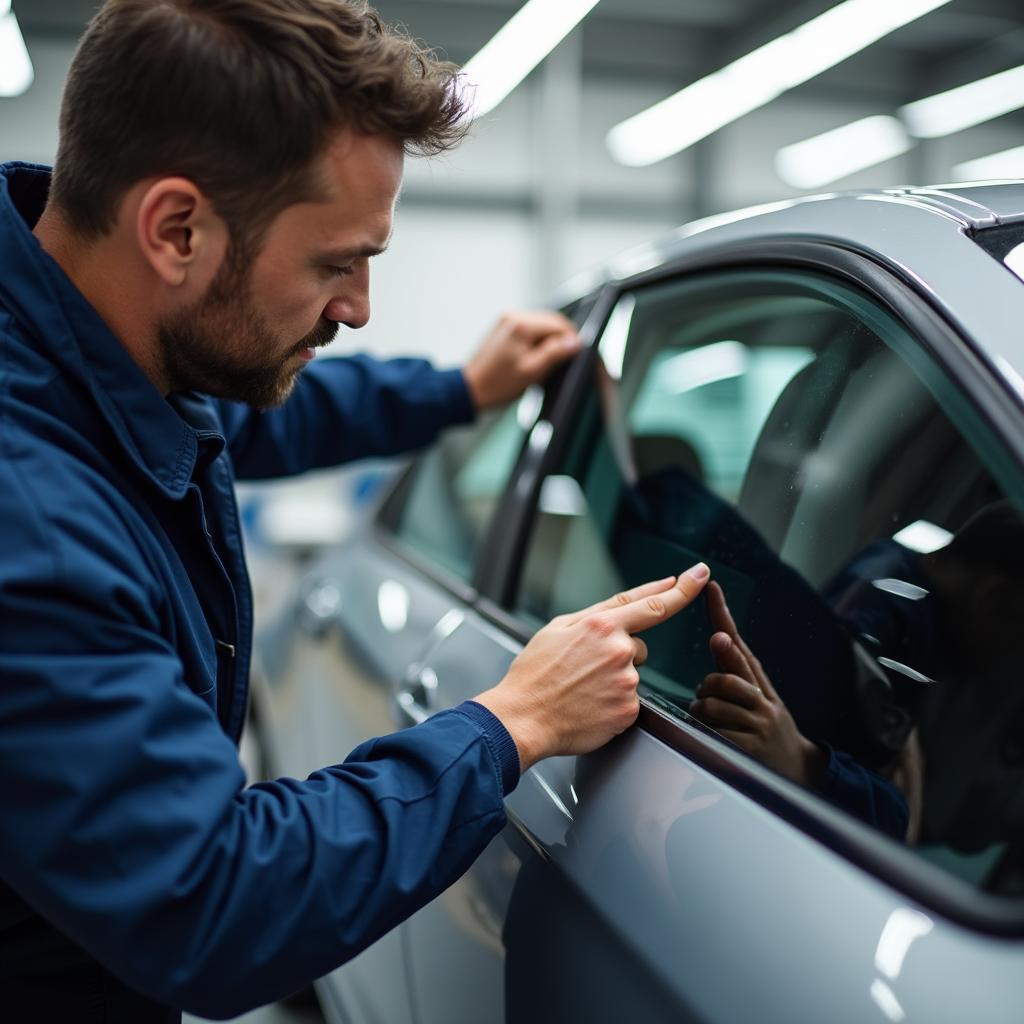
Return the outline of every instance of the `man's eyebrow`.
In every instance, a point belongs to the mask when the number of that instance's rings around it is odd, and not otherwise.
[[[341,264],[358,258],[370,258],[381,255],[386,252],[391,239],[382,246],[369,245],[347,249],[328,249],[317,252],[314,258],[317,262]]]

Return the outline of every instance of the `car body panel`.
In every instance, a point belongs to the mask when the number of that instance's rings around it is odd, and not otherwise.
[[[840,858],[642,729],[633,729],[594,755],[548,759],[526,773],[507,803],[512,822],[461,881],[405,925],[419,1024],[464,1024],[501,1020],[501,1010],[515,1003],[509,1023],[544,1018],[572,1024],[620,1020],[626,1006],[645,998],[647,1020],[690,1020],[721,1024],[750,1020],[788,1024],[879,1019],[937,1022],[975,1018],[995,1024],[1020,1020],[1020,1006],[1006,999],[1008,980],[1021,992],[1022,943],[986,938],[956,926]],[[644,969],[626,971],[616,1001],[597,1005],[581,987],[559,996],[557,1016],[538,1002],[525,1002],[536,1017],[521,1016],[523,994],[511,998],[505,983],[531,985],[544,994],[586,974],[570,944],[560,959],[536,955],[536,928],[559,929],[552,904],[569,888],[577,936],[598,930],[609,963],[637,955]],[[492,624],[472,612],[430,656],[440,704],[450,706],[472,695],[474,679],[501,678],[518,646]],[[767,1002],[764,994],[784,992],[797,998]],[[634,980],[644,995],[627,990]]]
[[[687,743],[668,745],[645,723],[587,757],[550,759],[529,770],[507,802],[511,822],[458,883],[371,950],[323,982],[345,1010],[327,1012],[345,1023],[410,1019],[367,991],[402,975],[419,1024],[539,1021],[667,1020],[727,1024],[747,1020],[796,1024],[822,1021],[1007,1022],[1019,1020],[1024,983],[1024,942],[975,929],[899,889],[899,871],[882,877],[758,800],[708,764],[739,758],[750,776],[764,775],[781,800],[812,800],[679,714],[671,726]],[[655,274],[698,272],[725,255],[742,266],[744,250],[772,243],[778,252],[810,242],[865,257],[905,284],[962,337],[956,344],[976,357],[969,370],[1004,392],[1013,409],[1010,427],[1024,436],[1024,284],[971,237],[976,232],[1024,220],[1024,185],[905,190],[805,199],[699,222],[612,262],[601,274],[578,280],[566,303],[599,288],[626,288]],[[333,648],[305,672],[303,685],[325,691],[301,706],[319,721],[308,754],[323,763],[344,746],[377,731],[389,706],[392,723],[405,725],[397,699],[410,678],[426,672],[434,682],[427,711],[453,706],[499,681],[528,632],[510,616],[467,588],[458,588],[368,526],[351,545],[316,565],[307,580],[330,576],[346,595]],[[970,900],[974,891],[843,815],[843,822],[889,858]],[[395,633],[381,625],[380,588],[390,580],[409,593],[407,623]],[[528,447],[506,497],[512,505],[531,493],[541,456]],[[817,800],[819,819],[841,816]]]
[[[270,723],[266,741],[272,773],[302,778],[326,764],[337,763],[366,738],[393,731],[392,697],[410,665],[435,642],[433,630],[452,608],[453,597],[386,548],[368,543],[361,533],[354,541],[329,555],[298,581],[288,608],[262,635],[259,657],[261,717]],[[395,930],[338,971],[317,982],[323,1004],[340,1019],[391,1024],[414,1024],[402,961],[402,935]]]

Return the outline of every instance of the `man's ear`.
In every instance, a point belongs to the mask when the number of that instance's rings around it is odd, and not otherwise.
[[[226,226],[216,214],[211,204],[193,182],[183,178],[162,178],[151,184],[142,195],[137,213],[137,240],[144,257],[161,280],[167,285],[175,288],[184,285],[191,274],[203,278],[219,266],[227,244]]]

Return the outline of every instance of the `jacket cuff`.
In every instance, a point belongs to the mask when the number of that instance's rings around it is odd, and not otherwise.
[[[826,764],[818,781],[818,788],[822,792],[831,796],[840,779],[840,764],[835,751],[829,743],[814,741],[819,748],[826,753]]]
[[[520,760],[515,742],[501,721],[489,709],[474,701],[465,701],[454,709],[467,717],[481,729],[501,777],[503,796],[509,795],[517,786],[521,773]]]
[[[451,413],[450,421],[452,425],[472,422],[476,419],[477,411],[473,403],[462,369],[437,370],[438,383],[446,397],[446,407]]]

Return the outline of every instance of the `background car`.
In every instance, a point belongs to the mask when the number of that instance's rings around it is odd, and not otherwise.
[[[507,802],[510,823],[457,885],[316,988],[331,1021],[443,1024],[509,1021],[900,1022],[1019,1021],[1024,990],[1024,644],[1019,631],[1024,575],[1020,511],[1024,506],[1024,183],[850,194],[784,203],[691,225],[661,244],[632,252],[564,298],[589,347],[564,373],[501,414],[449,435],[410,464],[352,540],[315,557],[259,639],[256,717],[271,772],[300,775],[337,760],[367,736],[414,724],[493,685],[542,621],[704,558],[800,731],[822,745],[839,777],[802,787],[689,713],[696,687],[714,666],[706,644],[713,628],[704,602],[650,633],[638,725],[594,755],[546,760],[527,772]]]

